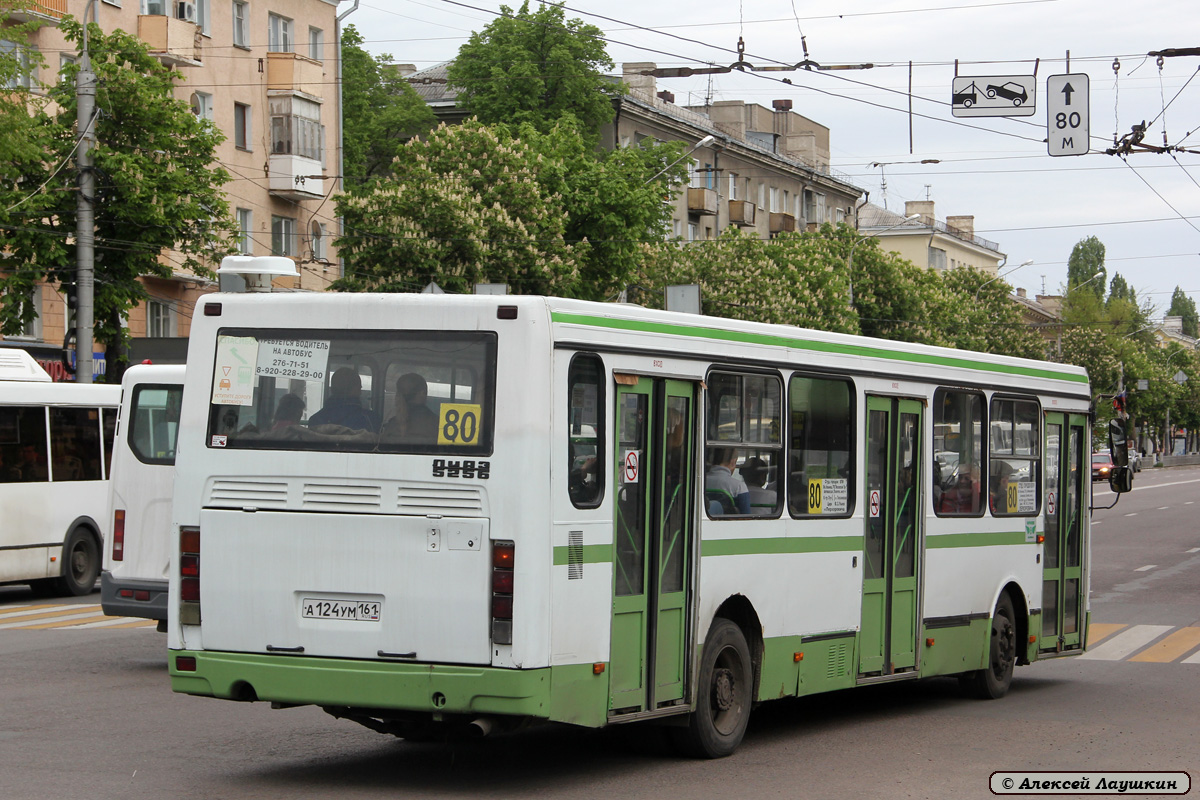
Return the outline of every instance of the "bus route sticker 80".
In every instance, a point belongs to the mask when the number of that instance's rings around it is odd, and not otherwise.
[[[845,514],[848,509],[848,483],[846,479],[838,478],[815,478],[809,480],[808,494],[808,514]]]
[[[446,404],[441,405],[438,434],[438,445],[475,445],[479,442],[482,406],[478,404]]]

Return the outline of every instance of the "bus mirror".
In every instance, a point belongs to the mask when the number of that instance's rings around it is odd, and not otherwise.
[[[1128,454],[1128,443],[1126,435],[1125,420],[1115,418],[1109,421],[1108,428],[1109,449],[1114,466],[1118,468],[1127,468],[1129,463]]]
[[[1132,488],[1132,470],[1127,466],[1114,466],[1110,474],[1109,481],[1110,489],[1117,494],[1129,492]]]

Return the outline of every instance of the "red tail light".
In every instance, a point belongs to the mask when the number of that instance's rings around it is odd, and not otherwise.
[[[180,623],[185,624],[196,625],[200,624],[200,529],[192,527],[180,527],[179,567],[180,573]]]
[[[125,530],[125,510],[117,508],[114,512],[112,538],[113,536],[112,559],[115,561],[123,561],[123,554]]]
[[[492,582],[492,639],[495,644],[512,644],[513,597],[514,591],[515,543],[511,541],[493,541],[492,546],[493,565]]]

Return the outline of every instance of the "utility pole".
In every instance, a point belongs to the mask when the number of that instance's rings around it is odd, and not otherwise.
[[[95,183],[91,151],[95,138],[94,130],[96,77],[91,68],[87,39],[88,14],[94,15],[94,0],[88,0],[83,17],[84,26],[80,58],[80,67],[76,81],[78,147],[77,152],[78,185],[76,238],[77,260],[76,286],[77,290],[76,326],[76,383],[93,383],[94,283],[94,215]]]

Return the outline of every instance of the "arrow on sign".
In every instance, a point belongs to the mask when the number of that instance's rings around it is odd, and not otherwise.
[[[1066,83],[1061,90],[1064,96],[1065,105],[1070,106],[1071,104],[1071,95],[1075,90],[1070,83]]]

